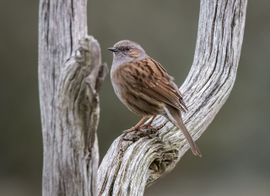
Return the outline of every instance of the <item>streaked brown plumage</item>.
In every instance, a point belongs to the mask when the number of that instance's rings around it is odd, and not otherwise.
[[[181,111],[186,112],[187,108],[184,102],[181,94],[177,86],[174,82],[173,79],[162,66],[162,65],[147,55],[142,47],[137,43],[127,40],[122,40],[114,45],[114,47],[108,49],[113,52],[114,56],[111,71],[111,80],[116,94],[123,104],[131,111],[144,118],[132,128],[137,129],[148,119],[152,116],[152,120],[156,115],[160,114],[165,116],[182,131],[189,144],[194,155],[201,156],[200,151],[196,144],[193,140],[185,126],[182,120]]]

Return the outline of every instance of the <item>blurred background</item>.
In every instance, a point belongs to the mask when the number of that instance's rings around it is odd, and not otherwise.
[[[246,28],[241,58],[236,82],[230,97],[204,135],[199,139],[198,143],[204,155],[201,159],[195,158],[189,151],[182,159],[173,172],[160,179],[152,186],[145,191],[147,196],[175,195],[230,196],[270,196],[270,111],[270,66],[269,62],[270,48],[270,13],[269,9],[270,1],[262,0],[260,1],[249,1],[248,7]],[[0,196],[34,196],[41,195],[42,155],[42,143],[38,91],[37,59],[38,21],[38,0],[15,1],[1,0],[0,5],[0,90]],[[129,39],[141,43],[149,54],[159,60],[175,77],[178,84],[182,82],[187,74],[192,63],[196,38],[199,9],[199,1],[173,0],[168,1],[144,0],[131,1],[127,0],[116,0],[112,1],[98,0],[89,0],[88,5],[89,23],[89,33],[95,36],[101,44],[104,62],[111,63],[112,57],[106,49],[117,41],[123,39]],[[106,152],[114,138],[118,136],[122,131],[135,123],[139,119],[127,110],[118,100],[114,94],[108,76],[101,91],[101,118],[98,132],[101,157]]]

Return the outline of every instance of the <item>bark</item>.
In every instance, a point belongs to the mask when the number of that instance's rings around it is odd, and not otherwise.
[[[237,72],[238,63],[239,63],[245,23],[247,0],[201,0],[197,41],[193,63],[190,71],[185,81],[181,87],[185,101],[189,109],[183,116],[184,121],[194,140],[198,139],[206,129],[227,99],[233,87]],[[137,196],[143,195],[145,188],[167,172],[171,171],[189,148],[189,146],[180,131],[169,122],[157,131],[148,129],[143,132],[123,134],[116,139],[113,143],[102,161],[98,171],[97,181],[98,187],[98,195]],[[157,127],[168,121],[160,116],[154,123],[154,127]]]
[[[72,196],[76,195],[95,196],[96,188],[96,178],[99,158],[96,131],[99,119],[99,102],[98,91],[104,76],[104,67],[101,63],[101,57],[99,44],[94,38],[87,35],[87,31],[86,0],[79,0],[75,1],[71,0],[40,0],[39,25],[39,87],[44,154],[43,159],[43,186],[42,194],[45,196],[68,195]]]

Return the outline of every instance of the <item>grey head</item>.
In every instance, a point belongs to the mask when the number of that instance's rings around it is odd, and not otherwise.
[[[113,67],[126,63],[132,62],[132,61],[144,59],[147,55],[142,47],[138,44],[132,41],[128,40],[122,40],[118,42],[112,47],[107,49],[110,50],[112,53],[113,51],[113,61],[112,65]]]

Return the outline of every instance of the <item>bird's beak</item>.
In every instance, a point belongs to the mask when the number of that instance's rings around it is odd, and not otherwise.
[[[119,50],[117,48],[111,47],[107,49],[112,52],[117,52]]]

